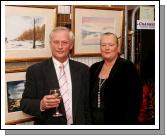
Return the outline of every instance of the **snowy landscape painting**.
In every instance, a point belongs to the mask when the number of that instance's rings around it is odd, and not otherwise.
[[[45,22],[44,17],[38,16],[23,16],[10,15],[6,16],[6,29],[5,42],[6,48],[7,50],[20,49],[26,50],[29,49],[35,49],[44,48],[45,32]]]

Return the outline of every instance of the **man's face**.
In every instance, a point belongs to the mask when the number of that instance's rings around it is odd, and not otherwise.
[[[54,32],[52,35],[50,43],[51,48],[52,52],[52,55],[59,61],[63,63],[65,61],[66,61],[69,56],[69,53],[72,48],[73,48],[73,44],[71,40],[70,41],[69,32],[63,30],[59,30],[61,31]]]
[[[105,35],[103,36],[102,36],[101,40],[101,44],[100,48],[102,57],[107,60],[113,60],[118,56],[119,52],[118,46],[117,44],[117,40],[115,36],[113,35]]]

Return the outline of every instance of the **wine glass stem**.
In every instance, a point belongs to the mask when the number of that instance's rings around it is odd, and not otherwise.
[[[56,113],[59,113],[58,107],[56,107]]]

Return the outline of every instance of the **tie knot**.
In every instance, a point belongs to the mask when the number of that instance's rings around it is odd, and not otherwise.
[[[59,68],[62,69],[64,69],[64,64],[60,64]]]

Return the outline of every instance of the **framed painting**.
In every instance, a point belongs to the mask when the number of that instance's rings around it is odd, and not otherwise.
[[[28,59],[28,60],[40,58],[46,58],[51,56],[51,53],[49,43],[49,35],[51,31],[55,26],[56,20],[56,6],[51,8],[43,8],[31,6],[22,7],[18,6],[5,6],[5,53],[6,53],[5,57],[5,61],[8,62],[15,60],[19,61]]]
[[[108,7],[104,7],[84,6],[73,6],[73,8],[72,13],[73,11],[72,29],[75,35],[74,49],[73,50],[72,55],[75,56],[99,56],[100,54],[100,35],[103,33],[107,32],[111,32],[116,34],[119,40],[119,45],[121,49],[122,41],[122,36],[123,16],[123,8],[117,8]]]
[[[25,79],[25,72],[21,72],[17,73],[7,73],[5,74],[6,80],[6,84],[5,101],[5,123],[6,125],[13,124],[21,123],[26,121],[30,121],[33,120],[33,116],[28,115],[21,111],[20,106],[20,100],[21,100],[24,89]]]

